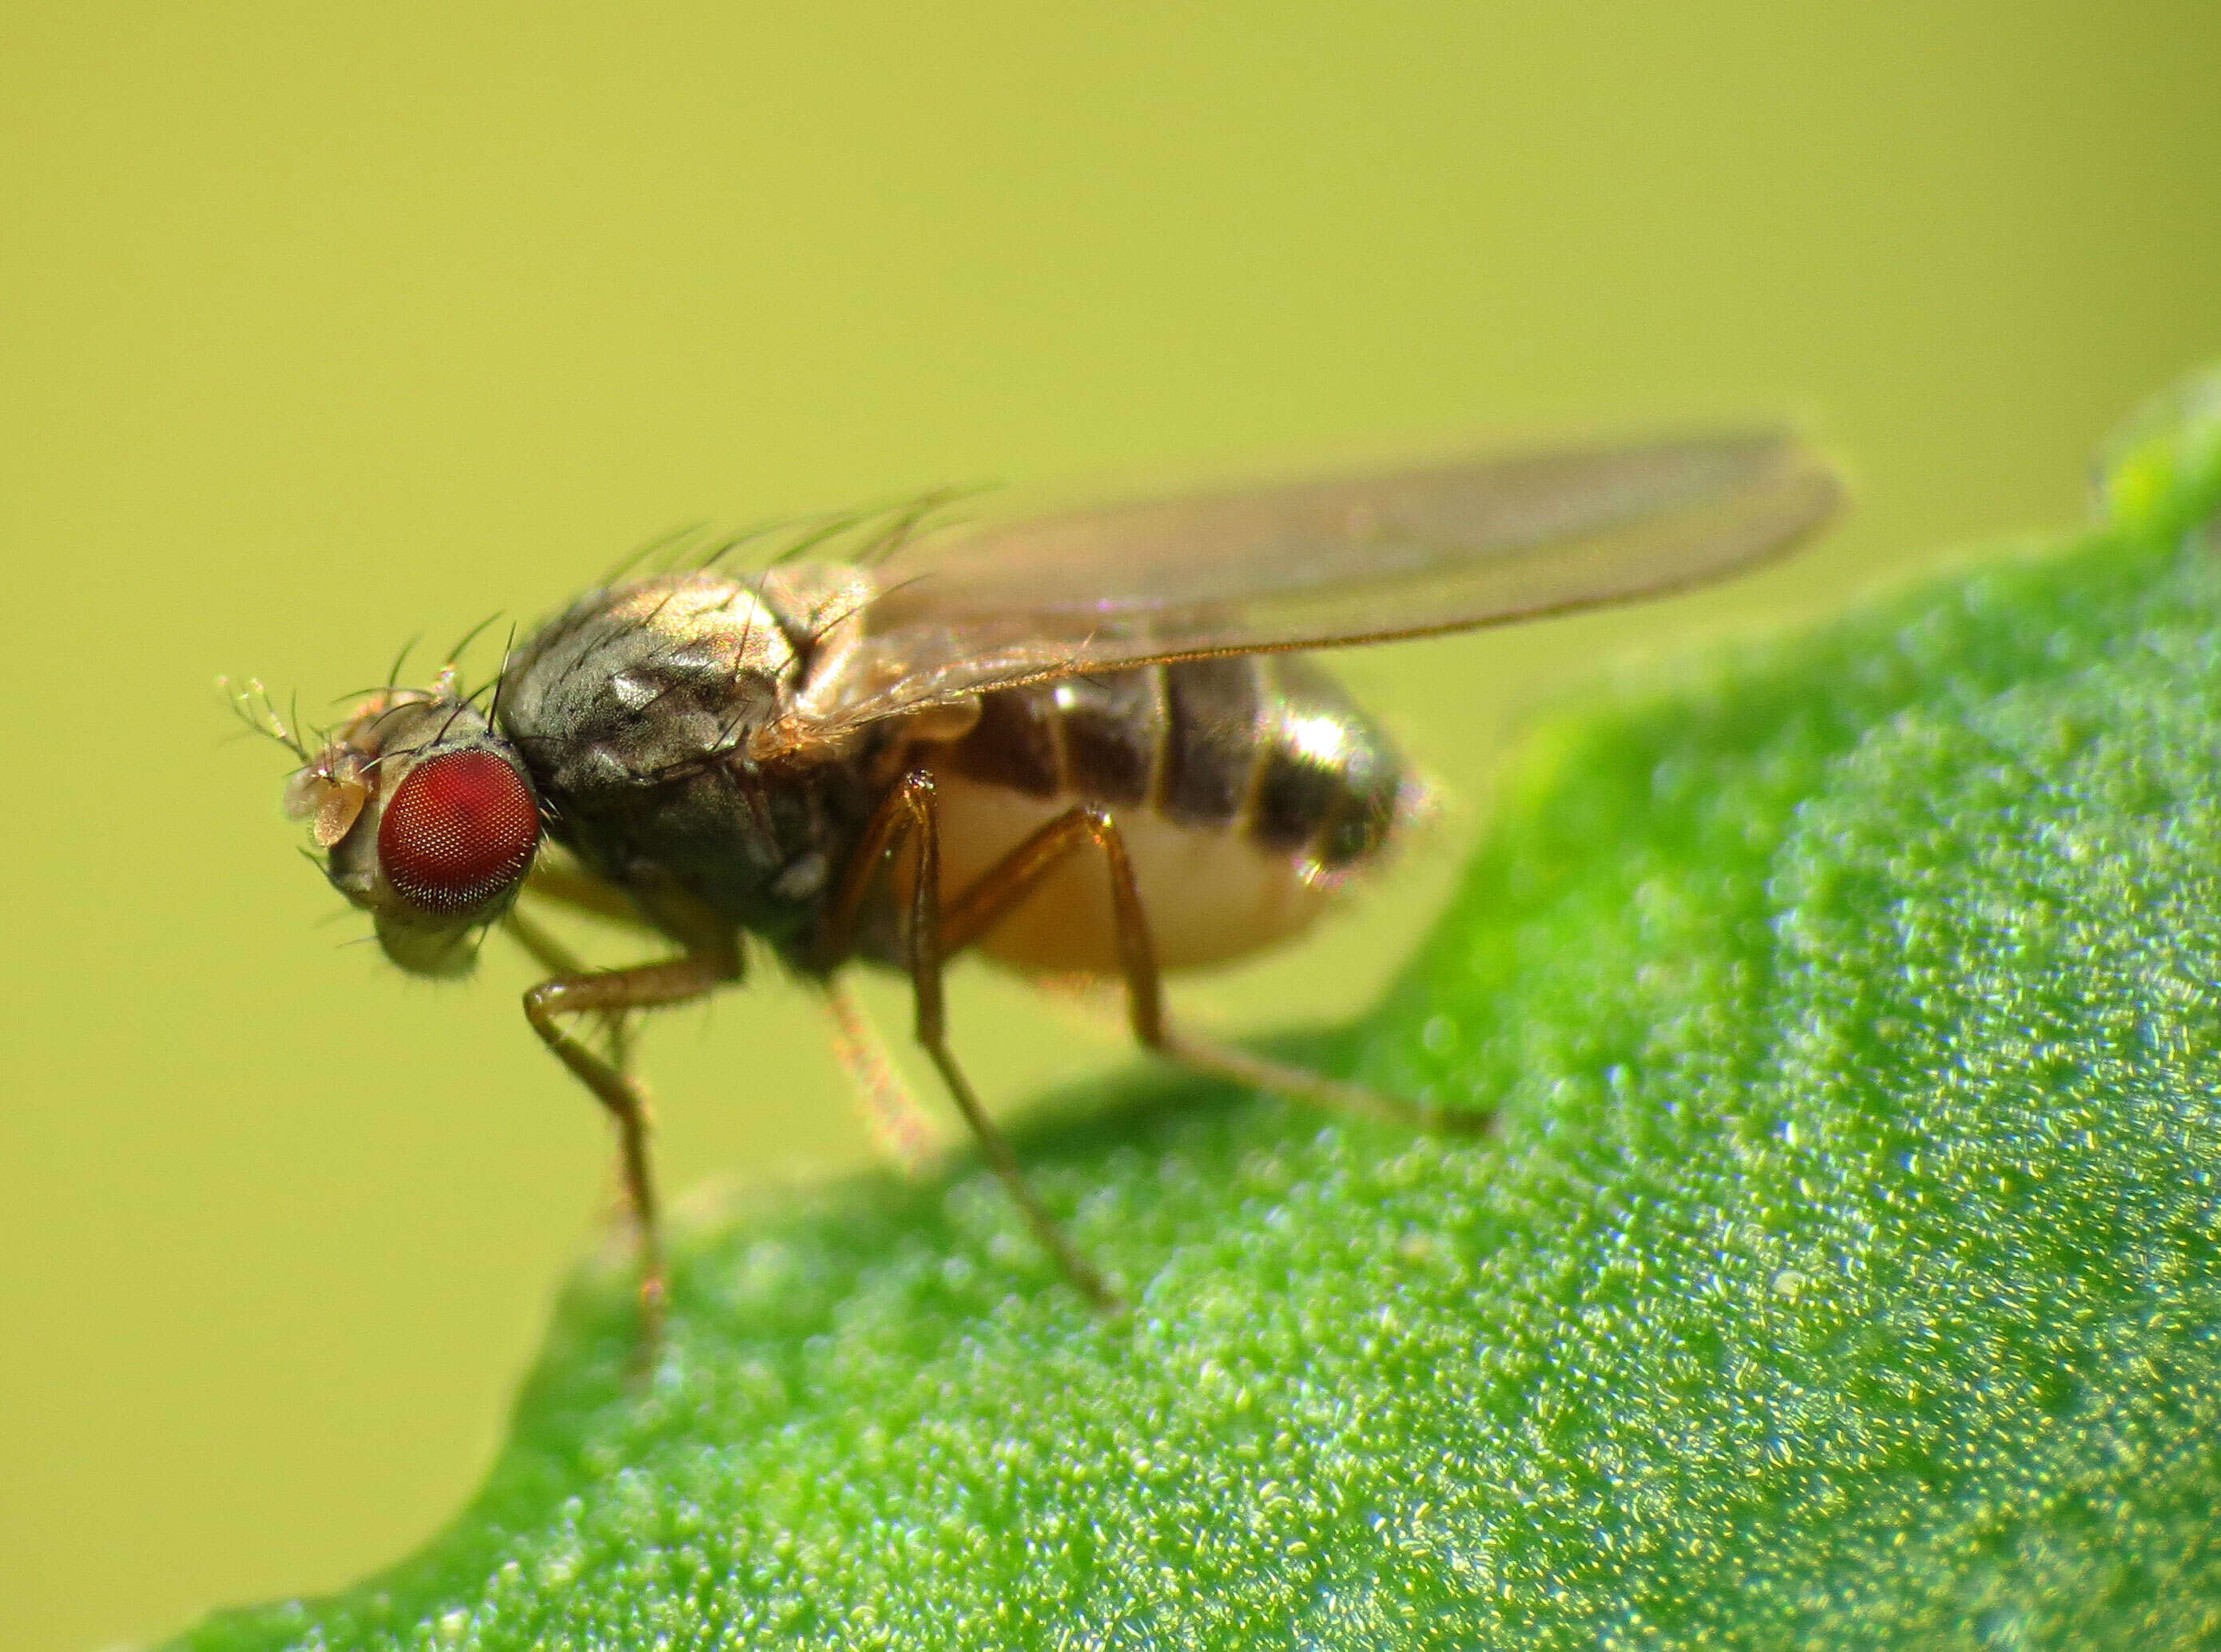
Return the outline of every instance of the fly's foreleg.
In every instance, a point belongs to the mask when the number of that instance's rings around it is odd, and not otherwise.
[[[583,976],[592,973],[587,963],[537,922],[513,908],[501,921],[503,929],[550,976]],[[620,1073],[629,1076],[631,1069],[630,1023],[624,1010],[606,1012],[602,1018],[609,1061]]]
[[[946,954],[940,896],[940,848],[935,787],[931,774],[920,769],[904,776],[880,804],[852,861],[846,885],[829,909],[826,936],[829,958],[845,954],[865,895],[885,855],[907,848],[911,857],[910,906],[904,943],[916,1005],[915,1031],[982,1150],[1038,1241],[1093,1305],[1106,1311],[1118,1306],[1117,1298],[1095,1269],[1079,1255],[1033,1192],[1006,1137],[988,1117],[948,1046],[943,976]]]
[[[525,1014],[541,1039],[609,1111],[618,1130],[623,1180],[639,1239],[644,1358],[652,1360],[660,1336],[667,1292],[649,1152],[648,1105],[638,1086],[620,1066],[604,1057],[563,1024],[566,1017],[593,1014],[619,1019],[630,1011],[676,1004],[698,998],[739,977],[741,967],[737,948],[698,950],[676,961],[604,973],[559,974],[528,990],[522,998]]]
[[[1108,874],[1118,952],[1133,1033],[1142,1044],[1193,1070],[1286,1095],[1341,1112],[1416,1128],[1452,1132],[1473,1132],[1486,1129],[1492,1115],[1480,1112],[1442,1112],[1183,1034],[1171,1025],[1164,1008],[1161,973],[1131,859],[1114,817],[1101,805],[1083,803],[1043,825],[955,898],[947,914],[941,936],[944,954],[952,954],[983,936],[1065,860],[1092,846],[1102,854]]]
[[[522,893],[539,903],[654,932],[654,927],[632,894],[566,859],[542,856],[531,868]],[[584,975],[593,973],[585,962],[520,906],[513,906],[502,918],[502,927],[549,975]],[[621,1072],[630,1073],[630,1022],[623,1009],[607,1012],[603,1018],[610,1060]],[[680,933],[712,933],[696,913],[688,912],[689,927]]]

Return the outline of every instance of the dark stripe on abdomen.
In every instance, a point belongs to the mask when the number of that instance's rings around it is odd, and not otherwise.
[[[1299,854],[1323,870],[1340,870],[1369,858],[1384,848],[1396,824],[1402,789],[1402,761],[1380,727],[1360,710],[1337,681],[1308,656],[1277,654],[1261,658],[1269,688],[1267,723],[1261,734],[1260,769],[1248,826],[1254,842],[1273,849]]]
[[[982,695],[979,721],[954,748],[953,767],[968,779],[1036,797],[1054,797],[1064,789],[1064,772],[1051,685],[1035,685]]]
[[[1162,673],[1152,667],[1065,679],[1054,685],[1054,698],[1061,729],[1068,785],[1088,799],[1109,804],[1136,804],[1148,800],[1166,735],[1167,713]]]
[[[1230,823],[1240,817],[1247,802],[1260,751],[1260,735],[1267,709],[1261,658],[1250,654],[1173,662],[1161,666],[1167,719],[1156,800],[1161,813],[1175,823],[1200,825]]]

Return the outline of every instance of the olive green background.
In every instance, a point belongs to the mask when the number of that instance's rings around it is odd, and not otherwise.
[[[0,16],[0,544],[6,567],[0,992],[0,1645],[41,1652],[159,1634],[208,1605],[332,1586],[427,1536],[480,1474],[558,1279],[606,1203],[603,1128],[521,1025],[522,965],[494,949],[479,982],[437,988],[398,979],[294,852],[275,746],[229,737],[213,677],[253,672],[319,712],[421,632],[435,648],[495,610],[529,620],[648,536],[964,481],[1110,482],[1755,411],[1804,416],[1852,460],[1857,519],[1802,560],[1715,594],[1614,616],[1352,656],[1346,665],[1444,787],[1442,817],[1399,871],[1305,948],[1186,992],[1198,1018],[1235,1029],[1341,1014],[1366,1000],[1414,941],[1484,815],[1490,755],[1507,718],[1627,652],[1830,604],[1980,538],[2076,516],[2084,460],[2119,411],[2221,346],[2221,9],[2197,3],[1492,6],[758,9],[52,7]],[[871,1150],[808,999],[769,980],[650,1036],[668,1180],[822,1174]],[[956,992],[959,1041],[988,1092],[1004,1099],[1126,1059],[1103,1006],[1045,1000],[976,973]]]

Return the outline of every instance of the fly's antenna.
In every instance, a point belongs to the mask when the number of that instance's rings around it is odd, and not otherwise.
[[[291,721],[279,715],[263,682],[251,677],[238,684],[228,676],[216,679],[231,714],[248,730],[279,743],[305,764],[313,760],[312,754],[293,729],[299,725],[297,716]]]

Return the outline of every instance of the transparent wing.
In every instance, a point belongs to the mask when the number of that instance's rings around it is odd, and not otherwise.
[[[956,533],[907,544],[875,570],[884,587],[865,615],[865,641],[823,715],[828,732],[1004,685],[1209,654],[1323,648],[1467,629],[1657,595],[1717,578],[1786,548],[1828,519],[1842,497],[1835,471],[1790,434],[1772,431],[1711,435],[1629,447],[1498,457],[1413,470],[1123,504]]]

